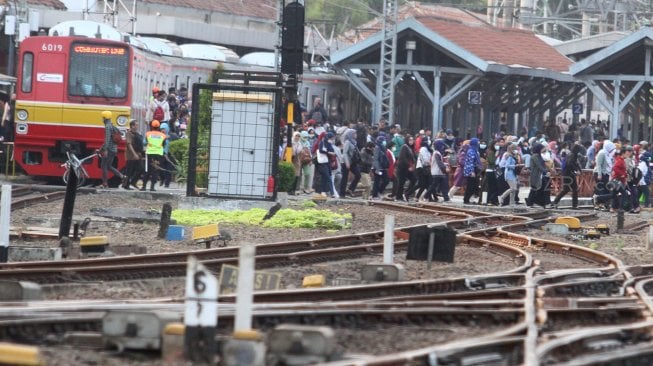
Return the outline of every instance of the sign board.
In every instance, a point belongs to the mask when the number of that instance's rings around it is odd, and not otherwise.
[[[275,273],[259,271],[254,271],[254,291],[276,290],[279,289],[281,276],[279,273]],[[238,280],[238,267],[224,264],[223,263],[220,274],[220,292],[225,294],[229,293],[233,293],[236,291]]]
[[[480,105],[482,102],[482,92],[480,91],[469,91],[468,94],[468,103],[471,104],[476,105]]]
[[[572,104],[572,114],[579,115],[583,113],[583,109],[584,105],[580,103],[576,103]]]
[[[217,311],[218,285],[216,277],[203,265],[197,261],[195,257],[189,256],[187,269],[185,299],[185,309],[184,322],[187,327],[217,327]]]

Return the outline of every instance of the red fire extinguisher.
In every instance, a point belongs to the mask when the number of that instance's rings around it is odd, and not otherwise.
[[[275,187],[275,181],[274,176],[270,175],[268,178],[267,184],[267,188],[266,197],[272,197],[274,193]]]

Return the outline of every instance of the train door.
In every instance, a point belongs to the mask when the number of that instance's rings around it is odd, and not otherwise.
[[[65,90],[64,76],[66,68],[66,56],[62,53],[49,53],[40,52],[36,61],[36,78],[34,88],[35,96],[35,100],[49,103],[41,105],[35,109],[34,121],[52,123],[60,123],[62,119],[63,105]]]

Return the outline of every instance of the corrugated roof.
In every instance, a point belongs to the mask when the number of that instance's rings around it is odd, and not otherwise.
[[[275,0],[143,0],[144,3],[159,4],[174,7],[184,7],[235,15],[271,19],[276,19],[277,6]]]
[[[64,10],[68,9],[66,7],[61,1],[57,0],[28,0],[26,1],[28,5],[34,5],[46,7],[59,10]],[[10,2],[7,0],[0,0],[0,6],[4,6],[8,4]]]
[[[415,18],[426,27],[471,53],[488,62],[509,66],[514,65],[521,65],[533,68],[540,68],[563,72],[568,71],[572,61],[547,44],[530,31],[507,28],[494,27],[486,24],[478,24],[472,25],[461,22],[432,17],[420,17]]]

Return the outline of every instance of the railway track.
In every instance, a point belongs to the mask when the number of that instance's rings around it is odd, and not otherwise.
[[[557,241],[520,235],[519,231],[551,221],[556,218],[546,211],[532,211],[506,215],[461,208],[423,204],[407,205],[374,201],[370,203],[388,210],[407,211],[434,216],[435,225],[443,225],[458,230],[457,245],[488,251],[515,261],[515,267],[503,273],[447,279],[430,279],[309,289],[255,292],[255,304],[272,307],[268,313],[261,309],[255,316],[254,327],[265,330],[281,323],[313,324],[328,325],[337,329],[365,329],[376,323],[388,328],[399,325],[419,328],[426,326],[484,329],[483,334],[468,341],[449,339],[409,351],[392,350],[390,354],[329,363],[333,365],[480,364],[500,363],[508,365],[591,362],[621,332],[628,335],[618,340],[624,355],[620,360],[646,360],[652,347],[653,327],[646,321],[653,308],[653,266],[625,267],[618,258],[587,248]],[[218,272],[223,264],[237,264],[237,248],[217,248],[199,251],[79,260],[48,263],[31,262],[3,265],[0,270],[0,280],[31,280],[40,283],[63,283],[71,281],[108,281],[176,276],[185,276],[187,255],[192,254],[212,271]],[[342,260],[352,260],[383,251],[383,231],[353,235],[256,245],[256,268],[272,268],[291,265],[298,266]],[[23,339],[43,339],[44,334],[67,332],[78,328],[95,329],[97,313],[83,313],[66,327],[58,318],[45,315],[36,319],[4,319],[0,308],[0,339],[19,336]],[[395,251],[400,252],[407,249],[406,233],[425,224],[395,229]],[[584,345],[575,353],[566,352],[562,339]],[[236,301],[233,295],[222,295],[219,300],[226,306]],[[590,213],[582,213],[576,216],[586,220],[595,217]],[[227,314],[219,323],[228,327],[231,323]],[[306,304],[322,303],[322,309],[314,309]],[[326,307],[325,301],[335,303]]]

